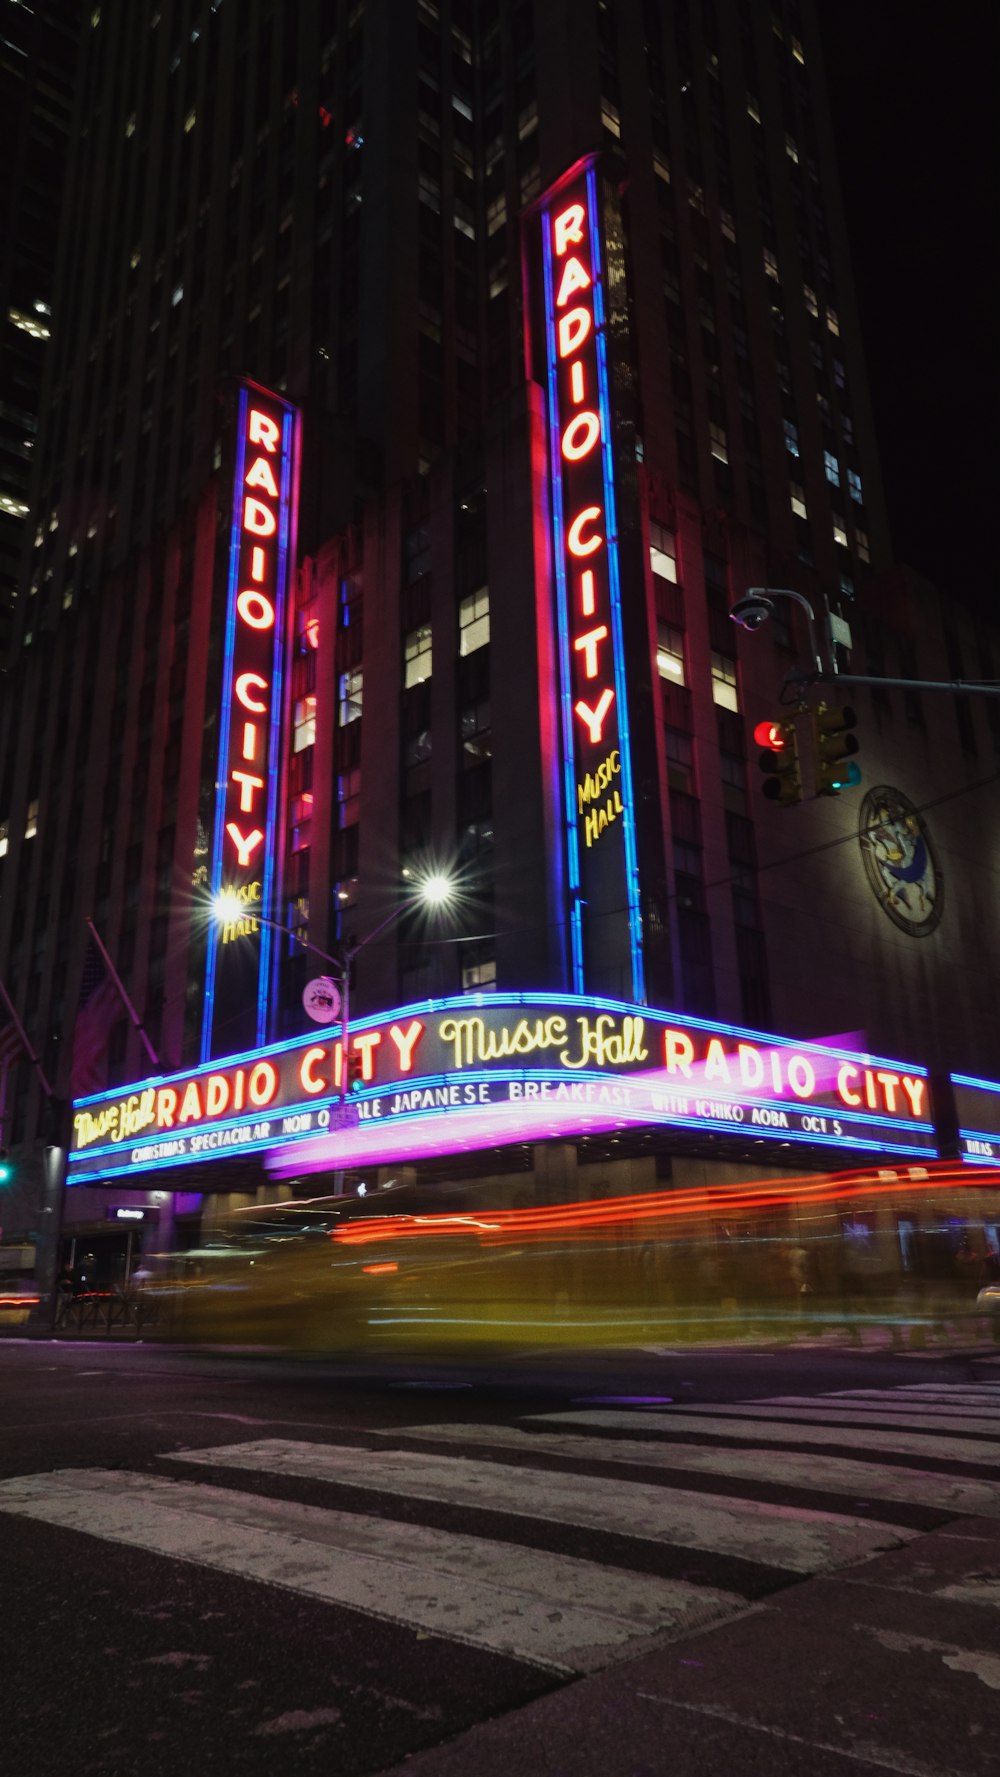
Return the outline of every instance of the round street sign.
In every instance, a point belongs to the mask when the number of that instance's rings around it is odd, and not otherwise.
[[[338,1015],[340,1008],[340,994],[336,984],[330,977],[320,977],[309,981],[304,988],[302,998],[303,1007],[310,1019],[317,1023],[323,1024],[333,1022]]]

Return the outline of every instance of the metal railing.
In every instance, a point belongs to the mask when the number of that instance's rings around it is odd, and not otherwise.
[[[146,1295],[140,1291],[95,1291],[74,1295],[62,1295],[57,1301],[52,1331],[57,1335],[66,1336],[90,1334],[103,1331],[106,1335],[117,1334],[136,1337],[159,1324],[161,1303],[155,1295]]]

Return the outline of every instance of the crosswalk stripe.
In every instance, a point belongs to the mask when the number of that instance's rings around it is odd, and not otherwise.
[[[250,1443],[171,1453],[168,1460],[310,1479],[433,1502],[484,1509],[543,1522],[570,1524],[649,1541],[729,1555],[799,1573],[828,1571],[911,1539],[917,1532],[852,1516],[745,1500],[732,1501],[634,1481],[621,1481],[611,1490],[605,1480],[589,1476],[545,1473],[495,1462],[421,1452],[380,1451],[267,1438]]]
[[[791,1488],[849,1495],[853,1500],[876,1500],[927,1507],[956,1515],[1000,1516],[1000,1482],[934,1473],[825,1455],[819,1469],[815,1457],[781,1449],[724,1451],[672,1442],[668,1444],[633,1438],[599,1439],[561,1433],[553,1420],[542,1432],[504,1425],[420,1425],[407,1434],[419,1440],[508,1449],[521,1452],[561,1456],[572,1461],[637,1466],[671,1472],[680,1471],[782,1485]]]
[[[813,1399],[800,1405],[758,1404],[747,1402],[727,1405],[725,1411],[735,1418],[764,1419],[781,1422],[819,1420],[831,1425],[871,1424],[871,1415],[886,1418],[886,1411],[871,1404],[852,1406]],[[1000,1426],[989,1420],[981,1420],[968,1416],[939,1418],[930,1423],[923,1413],[912,1409],[907,1416],[901,1407],[889,1415],[893,1430],[896,1425],[905,1430],[975,1434],[987,1457],[991,1443],[1000,1443]],[[676,1408],[677,1415],[717,1415],[718,1405],[690,1405]]]
[[[874,1393],[865,1397],[847,1397],[838,1393],[821,1397],[797,1396],[781,1396],[751,1403],[757,1405],[816,1409],[819,1404],[825,1409],[848,1410],[856,1414],[875,1414],[890,1415],[904,1424],[908,1417],[915,1423],[932,1423],[940,1429],[948,1429],[951,1424],[972,1430],[981,1427],[1000,1436],[1000,1404],[996,1408],[970,1403],[968,1412],[962,1412],[960,1403],[950,1403],[922,1397],[897,1397],[894,1392],[878,1396]]]
[[[960,1412],[968,1409],[983,1417],[1000,1417],[1000,1393],[971,1392],[937,1387],[930,1389],[908,1387],[889,1390],[865,1390],[839,1391],[823,1398],[831,1400],[864,1401],[899,1401],[911,1406],[919,1405],[942,1411]]]
[[[667,1439],[697,1436],[792,1445],[834,1446],[841,1450],[849,1443],[851,1448],[960,1461],[991,1468],[997,1462],[990,1443],[921,1433],[841,1425],[769,1423],[770,1416],[762,1413],[760,1417],[729,1415],[726,1407],[673,1409],[638,1414],[599,1409],[531,1415],[530,1423],[605,1430],[637,1429],[637,1423]]]
[[[566,1673],[592,1670],[655,1635],[686,1633],[747,1607],[740,1595],[482,1538],[251,1495],[222,1488],[118,1471],[72,1470],[0,1482],[0,1510],[279,1587],[363,1612],[367,1615]]]

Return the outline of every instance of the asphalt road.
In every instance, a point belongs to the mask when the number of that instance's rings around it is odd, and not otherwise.
[[[770,1773],[972,1777],[996,1769],[1000,1694],[1000,1359],[990,1353],[897,1355],[836,1349],[617,1353],[478,1366],[401,1364],[374,1369],[137,1345],[7,1340],[0,1341],[0,1659],[5,1699],[0,1731],[4,1768],[34,1777],[166,1777],[216,1771],[256,1777],[285,1762],[297,1775],[407,1772],[409,1777],[571,1777]]]

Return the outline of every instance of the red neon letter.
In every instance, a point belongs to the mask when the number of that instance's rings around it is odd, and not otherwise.
[[[914,1118],[919,1118],[921,1114],[921,1108],[926,1082],[921,1079],[903,1075],[902,1080],[903,1088],[910,1102]]]
[[[592,570],[588,569],[583,571],[581,579],[581,590],[582,612],[584,616],[594,615],[595,607],[594,575]]]
[[[607,638],[609,632],[606,625],[601,625],[574,640],[574,651],[583,651],[586,677],[591,680],[596,677],[598,672],[597,651],[598,644]]]
[[[264,780],[247,773],[234,769],[231,774],[232,780],[240,785],[240,806],[241,812],[252,812],[254,790],[264,788]]]
[[[276,515],[260,501],[248,496],[244,504],[244,530],[263,536],[271,536],[275,534],[277,527]]]
[[[271,469],[266,457],[258,457],[254,462],[245,478],[245,486],[261,487],[273,498],[278,498],[278,489]]]
[[[375,1031],[360,1034],[353,1039],[352,1048],[362,1055],[362,1079],[367,1082],[373,1078],[374,1070],[374,1050],[381,1042],[381,1032]]]
[[[229,1083],[224,1075],[210,1075],[206,1082],[205,1113],[208,1116],[218,1115],[226,1109],[229,1097]]]
[[[592,536],[584,540],[582,534],[584,527],[601,517],[601,507],[591,506],[583,509],[573,521],[567,534],[567,548],[572,555],[578,558],[589,556],[601,547],[603,540],[600,536]]]
[[[177,1092],[170,1088],[164,1088],[157,1091],[157,1111],[156,1115],[157,1127],[164,1128],[174,1127],[174,1116],[177,1104]]]
[[[249,418],[249,438],[251,442],[261,444],[269,454],[273,454],[280,440],[280,428],[277,422],[265,415],[260,410],[252,409]]]
[[[258,584],[264,581],[266,568],[265,559],[265,553],[262,547],[254,544],[251,551],[251,578]]]
[[[319,1093],[325,1089],[325,1081],[321,1078],[316,1078],[312,1072],[313,1064],[321,1062],[325,1059],[326,1051],[322,1046],[308,1048],[302,1059],[299,1072],[300,1082],[304,1090],[312,1094]]]
[[[809,1098],[814,1094],[816,1085],[814,1069],[808,1059],[800,1054],[794,1054],[789,1059],[787,1065],[787,1078],[789,1087],[795,1096],[801,1099]]]
[[[603,723],[614,698],[614,693],[607,687],[602,693],[597,705],[593,711],[584,702],[578,701],[574,707],[576,713],[587,726],[591,742],[596,745],[600,743],[602,738]]]
[[[256,757],[256,747],[257,725],[251,722],[246,722],[243,726],[243,736],[242,755],[245,760],[252,762]]]
[[[582,305],[569,310],[559,318],[557,331],[558,347],[558,356],[562,359],[572,355],[587,340],[591,327],[591,316],[589,310]]]
[[[691,1077],[691,1065],[694,1055],[694,1046],[690,1036],[679,1030],[668,1028],[663,1031],[665,1065],[668,1072],[679,1071],[687,1077]]]
[[[240,593],[237,600],[237,610],[240,616],[249,627],[259,630],[264,630],[273,627],[275,622],[275,614],[273,605],[265,595],[252,589],[247,589]]]
[[[850,1063],[843,1063],[838,1071],[837,1080],[837,1089],[840,1096],[845,1103],[850,1106],[860,1105],[862,1101],[860,1093],[851,1090],[850,1081],[856,1079],[858,1074],[858,1069]]]
[[[583,227],[586,217],[586,211],[582,204],[574,203],[554,219],[553,226],[556,256],[563,257],[569,242],[580,244],[583,239]]]
[[[582,361],[578,359],[570,367],[570,375],[571,397],[574,405],[581,405],[585,399],[585,386],[584,367]]]
[[[254,829],[245,837],[235,822],[228,822],[225,830],[232,840],[237,850],[239,867],[249,868],[253,854],[259,844],[263,843],[264,835],[262,831]]]
[[[407,1073],[411,1071],[413,1063],[413,1050],[423,1032],[424,1026],[419,1020],[413,1019],[405,1033],[399,1025],[390,1026],[389,1034],[397,1049],[401,1073]]]
[[[190,1080],[186,1086],[177,1119],[179,1124],[192,1120],[200,1120],[203,1114],[196,1080]]]
[[[589,409],[574,416],[564,432],[561,446],[563,457],[570,461],[577,461],[589,454],[600,439],[600,422],[597,414]]]
[[[741,1043],[737,1049],[742,1085],[751,1088],[759,1087],[763,1082],[764,1068],[763,1059],[755,1046]]]
[[[267,703],[260,701],[255,701],[250,693],[251,686],[263,692],[268,691],[268,681],[259,674],[247,671],[236,678],[234,686],[235,695],[243,707],[255,713],[267,713]]]
[[[582,263],[574,256],[567,261],[556,299],[556,308],[562,308],[573,294],[578,290],[591,287],[591,278]]]
[[[896,1113],[896,1089],[900,1082],[900,1075],[885,1071],[878,1071],[875,1078],[883,1085],[887,1110],[891,1113]]]
[[[248,1091],[250,1099],[258,1106],[264,1106],[274,1098],[278,1087],[278,1074],[271,1062],[263,1061],[257,1064],[250,1073],[248,1081]]]

